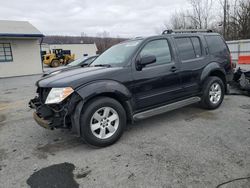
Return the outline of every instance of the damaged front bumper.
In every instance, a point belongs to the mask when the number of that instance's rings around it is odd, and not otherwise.
[[[35,112],[33,113],[33,117],[37,124],[44,128],[52,130],[56,128],[70,129],[72,126],[71,119],[71,115],[73,114],[74,108],[76,104],[79,100],[79,97],[75,96],[73,96],[58,104],[44,104],[39,97],[35,97],[35,98],[30,100],[29,105],[30,108],[35,109]]]
[[[44,128],[48,129],[52,129],[51,125],[50,127],[51,123],[51,122],[48,121],[43,119],[44,118],[39,117],[39,115],[35,112],[34,111],[33,116],[34,120],[38,123],[37,124]]]
[[[56,114],[57,113],[52,110],[54,109],[45,104],[41,103],[40,99],[38,97],[34,97],[36,98],[30,100],[29,105],[30,108],[35,109],[35,112],[33,113],[33,117],[37,124],[44,128],[49,129],[53,129],[59,126],[63,123],[62,121],[63,119],[61,118],[54,120],[53,119]]]

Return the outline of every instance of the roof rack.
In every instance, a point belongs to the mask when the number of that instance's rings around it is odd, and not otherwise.
[[[214,32],[210,29],[185,29],[181,30],[183,29],[179,30],[173,30],[169,29],[171,30],[165,30],[161,33],[164,35],[165,34],[182,33],[199,33],[203,32],[208,33]]]

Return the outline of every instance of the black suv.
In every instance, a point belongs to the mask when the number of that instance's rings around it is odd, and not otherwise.
[[[215,109],[219,107],[223,100],[225,92],[227,91],[227,83],[232,80],[233,72],[229,50],[224,40],[219,34],[205,31],[165,31],[162,35],[145,38],[138,38],[123,42],[110,48],[101,55],[88,67],[65,71],[58,74],[48,76],[36,82],[38,96],[30,101],[30,107],[35,109],[34,118],[40,126],[50,129],[59,128],[72,129],[89,144],[100,147],[109,145],[118,140],[121,136],[127,123],[142,119],[188,105],[199,102],[202,107],[209,109]]]

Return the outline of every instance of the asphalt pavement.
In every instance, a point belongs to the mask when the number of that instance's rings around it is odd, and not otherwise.
[[[95,149],[90,147],[66,130],[46,130],[38,126],[32,118],[32,111],[28,107],[28,101],[35,96],[35,81],[41,76],[30,76],[0,79],[0,187],[6,188],[31,187],[74,187],[150,187],[179,188],[190,187],[194,188],[209,187],[237,187],[250,188],[250,97],[239,95],[228,95],[219,109],[212,111],[203,110],[196,105],[183,108],[129,125],[121,139],[115,144],[107,148]]]

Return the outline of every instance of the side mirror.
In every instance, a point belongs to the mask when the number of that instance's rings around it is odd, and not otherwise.
[[[146,55],[148,56],[143,56],[139,58],[136,62],[136,67],[138,71],[141,71],[142,69],[143,68],[147,65],[152,64],[156,62],[156,56],[152,55]]]

